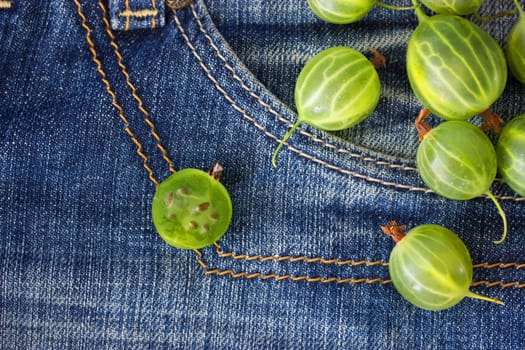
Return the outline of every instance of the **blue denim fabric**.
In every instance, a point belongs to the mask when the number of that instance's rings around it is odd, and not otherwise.
[[[0,348],[150,349],[171,348],[518,349],[525,345],[525,201],[499,180],[492,186],[509,218],[509,236],[501,246],[491,243],[500,236],[502,224],[494,205],[486,197],[467,201],[450,201],[428,191],[416,172],[414,157],[418,142],[412,122],[420,107],[409,87],[403,62],[407,39],[417,23],[414,14],[376,8],[362,21],[345,27],[326,24],[311,14],[304,0],[268,1],[201,0],[175,14],[167,8],[164,28],[108,33],[110,9],[95,2],[54,1],[35,4],[16,2],[10,10],[0,10],[0,268]],[[305,61],[324,47],[347,44],[365,53],[372,46],[387,56],[388,68],[380,72],[383,93],[376,112],[361,125],[332,135],[303,125],[278,156],[279,169],[272,168],[270,158],[279,140],[297,118],[292,101],[294,80]],[[467,298],[452,309],[436,313],[418,309],[405,301],[388,281],[386,262],[395,243],[378,228],[393,219],[410,227],[426,223],[439,223],[456,232],[469,248],[474,264],[489,263],[474,270],[475,292],[503,300],[505,307]],[[234,209],[231,227],[217,245],[195,252],[170,248],[156,233],[151,222],[150,203],[155,189],[131,135],[139,144],[155,179],[162,180],[171,173],[145,119],[153,121],[155,130],[175,168],[193,167],[208,170],[217,160],[226,168],[221,180],[230,192]],[[525,88],[510,78],[508,87],[493,109],[505,119],[524,112]],[[510,17],[482,24],[501,43],[516,17]],[[509,9],[508,1],[496,1],[486,5],[481,12],[493,13]]]

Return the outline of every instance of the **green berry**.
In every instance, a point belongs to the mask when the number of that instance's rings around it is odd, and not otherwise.
[[[506,183],[516,192],[522,196],[525,196],[525,114],[512,119],[501,131],[496,148],[499,172]]]
[[[308,0],[308,3],[313,13],[325,21],[336,24],[346,24],[358,21],[359,20],[366,16],[377,2],[377,0]]]
[[[446,15],[437,15],[432,17],[420,16],[420,23],[410,38],[407,50],[407,71],[410,84],[415,94],[424,106],[437,116],[447,120],[465,120],[488,109],[500,96],[504,90],[507,78],[507,69],[505,57],[503,51],[495,40],[486,32],[468,20],[458,16]]]
[[[484,0],[420,0],[423,4],[433,11],[439,14],[444,14],[459,15],[461,16],[471,14],[476,12],[482,4]]]
[[[469,289],[472,282],[473,268],[469,251],[463,242],[455,233],[444,227],[433,224],[426,224],[415,227],[404,236],[399,231],[397,236],[393,235],[390,230],[398,228],[394,222],[387,226],[383,227],[383,231],[393,236],[396,241],[396,245],[391,253],[389,261],[389,273],[395,288],[407,301],[420,308],[435,311],[450,308],[466,297],[474,298],[503,304],[499,301],[473,293]]]
[[[197,249],[205,247],[220,239],[229,227],[232,214],[232,206],[230,197],[224,186],[216,179],[204,171],[189,168],[178,171],[160,183],[153,198],[152,207],[152,216],[155,228],[166,243],[177,248],[188,249]]]

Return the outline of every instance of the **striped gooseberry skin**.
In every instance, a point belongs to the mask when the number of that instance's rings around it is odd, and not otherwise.
[[[428,310],[441,310],[449,308],[460,302],[463,298],[470,295],[469,287],[472,281],[473,267],[468,249],[457,235],[445,227],[433,224],[425,224],[416,227],[409,231],[404,238],[397,243],[391,253],[389,261],[389,273],[396,290],[408,301],[418,307]]]
[[[366,16],[377,2],[377,0],[308,0],[308,4],[313,13],[322,19],[330,23],[339,24],[346,24],[358,21],[359,20]]]
[[[418,148],[416,156],[417,166],[421,177],[427,186],[437,193],[447,198],[459,200],[468,200],[488,192],[497,172],[497,160],[495,150],[489,138],[477,127],[465,121],[448,121],[442,123],[428,132],[424,137]]]
[[[464,15],[471,14],[477,11],[483,2],[483,0],[420,0],[423,4],[433,11],[437,13],[442,14]]]
[[[358,51],[348,47],[338,46],[324,50],[312,58],[304,67],[297,80],[295,88],[295,101],[300,121],[305,122],[317,128],[324,130],[339,130],[347,128],[360,122],[372,113],[378,103],[380,94],[380,80],[374,67],[366,57]]]
[[[496,41],[486,32],[468,20],[458,16],[446,15],[436,15],[422,20],[410,38],[407,50],[407,71],[410,84],[415,94],[424,106],[439,117],[448,120],[464,120],[486,110],[503,92],[507,78],[507,69],[505,57],[503,51]]]
[[[514,77],[523,84],[525,84],[525,14],[521,14],[520,18],[511,31],[507,39],[505,52],[510,69]]]
[[[496,148],[499,172],[501,176],[504,180],[514,191],[522,196],[525,196],[525,113],[512,119],[501,131]]]

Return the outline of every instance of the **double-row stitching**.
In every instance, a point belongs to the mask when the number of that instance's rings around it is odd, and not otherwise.
[[[107,11],[101,0],[98,4],[103,14],[103,20],[106,30],[106,32],[110,40],[110,44],[113,48],[114,53],[117,58],[117,63],[121,70],[121,71],[125,78],[126,83],[131,90],[131,94],[137,103],[139,111],[143,114],[145,123],[149,126],[151,134],[156,141],[156,145],[162,155],[162,157],[167,163],[171,172],[175,172],[172,161],[168,155],[166,148],[162,145],[160,137],[156,131],[154,123],[150,118],[150,115],[148,111],[144,106],[142,100],[138,94],[135,85],[131,82],[130,75],[123,61],[123,58],[120,52],[119,47],[115,40],[115,37],[111,30],[110,24],[107,18]]]
[[[200,30],[208,41],[210,45],[214,50],[218,58],[223,62],[224,66],[231,74],[234,79],[240,83],[241,87],[270,113],[274,115],[279,120],[287,124],[289,128],[293,127],[294,123],[287,119],[278,112],[269,104],[262,99],[262,97],[252,90],[235,71],[233,67],[229,63],[211,37],[207,32],[203,25],[199,15],[197,14],[194,4],[191,5],[191,10]],[[353,158],[357,158],[367,162],[371,162],[382,166],[409,171],[417,171],[417,168],[409,166],[379,160],[373,157],[365,156],[337,146],[299,127],[297,130],[301,134],[308,137],[313,141],[333,150],[337,153],[341,153]]]
[[[234,109],[266,136],[280,143],[280,138],[269,132],[265,127],[260,124],[235,102],[222,87],[206,65],[189,38],[181,24],[175,10],[173,9],[174,19],[179,30],[187,45],[203,70],[208,78],[212,81],[216,88],[221,93]],[[428,188],[401,184],[396,182],[383,180],[343,168],[315,157],[296,148],[287,142],[283,144],[290,150],[302,157],[328,168],[347,175],[382,185],[406,190],[427,193],[435,193]],[[194,18],[200,30],[206,38],[216,55],[223,63],[226,69],[231,73],[233,78],[240,83],[241,87],[245,90],[263,106],[268,111],[282,121],[286,123],[291,127],[294,124],[288,120],[276,111],[248,86],[244,83],[242,79],[228,62],[204,27],[196,11],[194,3],[189,6]],[[303,134],[315,141],[321,143],[326,147],[333,149],[337,152],[346,154],[352,157],[371,162],[376,164],[404,170],[417,171],[417,168],[381,161],[371,157],[366,157],[338,147],[303,130]],[[501,200],[525,201],[525,197],[507,196],[500,196],[494,196]]]
[[[197,256],[197,261],[206,275],[228,276],[235,279],[244,279],[248,280],[252,279],[269,280],[281,281],[286,280],[294,282],[320,283],[329,284],[327,283],[346,284],[368,284],[366,285],[378,284],[382,285],[392,283],[391,279],[386,279],[381,277],[371,278],[364,277],[360,278],[346,277],[347,278],[335,277],[323,277],[319,276],[313,277],[305,275],[295,275],[289,274],[283,275],[272,273],[268,274],[264,274],[260,272],[254,272],[252,273],[245,271],[236,272],[231,269],[223,270],[209,267],[203,259],[203,253],[199,250],[195,249],[194,251]],[[513,287],[519,289],[525,288],[525,282],[512,281],[510,282],[498,281],[478,280],[471,283],[471,287],[483,286],[488,288],[497,287],[504,289]]]
[[[266,136],[280,143],[280,138],[269,132],[265,127],[260,124],[233,100],[220,84],[207,66],[194,46],[191,42],[182,25],[175,11],[173,11],[175,22],[186,44],[189,48],[206,75],[211,81],[217,89],[236,111],[240,113],[243,117],[253,125]],[[376,178],[354,171],[342,168],[333,164],[327,162],[304,152],[285,142],[284,145],[290,150],[302,157],[328,168],[350,176],[386,186],[404,189],[412,191],[427,192],[433,192],[427,188],[401,184],[387,181]]]
[[[119,118],[121,119],[125,126],[125,130],[136,147],[136,152],[143,161],[143,166],[147,171],[149,179],[158,187],[159,182],[154,176],[152,168],[148,164],[148,158],[143,152],[143,148],[141,144],[130,127],[128,119],[125,117],[123,107],[118,102],[115,92],[112,90],[111,85],[104,70],[103,70],[102,65],[95,48],[94,42],[91,36],[92,30],[87,23],[87,19],[82,11],[82,7],[79,0],[73,0],[77,7],[77,12],[81,20],[81,25],[86,31],[86,39],[90,53],[92,54],[92,60],[96,65],[96,69],[100,76],[102,81],[106,88],[106,92],[110,95],[112,105],[117,109]]]
[[[311,277],[304,275],[300,276],[271,274],[263,274],[259,272],[249,273],[245,271],[237,272],[230,270],[210,269],[204,261],[202,257],[202,253],[198,250],[194,250],[197,256],[198,263],[203,269],[206,275],[210,275],[229,276],[233,278],[242,278],[249,279],[258,278],[263,280],[272,279],[279,281],[282,280],[288,280],[296,282],[303,281],[314,283],[349,283],[354,284],[361,283],[372,284],[376,283],[385,284],[392,282],[388,279],[378,278],[350,278],[328,277]],[[110,84],[102,67],[102,63],[98,58],[94,44],[91,35],[92,29],[87,25],[87,20],[81,9],[81,5],[79,0],[73,0],[77,6],[77,12],[82,21],[82,26],[86,31],[86,40],[94,62],[108,93],[111,98],[113,106],[118,110],[119,116],[126,126],[126,131],[137,147],[137,153],[144,161],[144,165],[150,176],[150,180],[158,186],[158,182],[153,176],[153,171],[147,165],[147,158],[142,152],[142,146],[129,127],[129,123],[124,115],[122,106],[117,101],[116,95],[111,88]],[[290,256],[260,256],[262,255],[250,256],[245,254],[239,255],[231,253],[225,253],[221,250],[219,245],[215,243],[216,251],[219,256],[224,257],[229,257],[233,259],[244,259],[248,261],[256,260],[265,261],[273,260],[278,261],[289,261],[293,262],[304,261],[308,263],[314,263],[318,262],[328,264],[344,265],[349,264],[354,266],[364,264],[370,266],[376,265],[387,266],[388,263],[381,261],[368,261],[364,260],[358,261],[350,260],[326,259],[321,257],[315,258],[309,258],[305,256],[294,257]],[[520,288],[525,288],[525,283],[481,280],[473,282],[473,286],[483,285],[487,287],[499,286],[503,288],[515,287]],[[475,265],[475,267],[494,268],[504,268],[515,267],[519,269],[525,266],[525,264],[509,263],[500,263],[490,264],[484,263]],[[121,69],[127,73],[117,46],[114,42],[114,37],[109,29],[106,30],[111,40],[115,45],[112,45],[119,60],[122,64]],[[106,15],[105,9],[101,2],[99,5]],[[129,74],[125,75],[127,80],[133,86],[129,80]],[[108,25],[107,21],[104,15],[104,22]],[[141,100],[137,95],[139,106]],[[136,95],[136,90],[131,89]]]

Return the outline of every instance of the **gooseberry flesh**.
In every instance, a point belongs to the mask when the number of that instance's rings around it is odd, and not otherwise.
[[[296,82],[294,97],[298,115],[297,121],[284,137],[275,151],[271,162],[276,168],[276,158],[279,150],[300,124],[305,123],[322,130],[341,130],[358,124],[371,114],[378,104],[380,93],[380,81],[376,70],[372,63],[360,52],[352,48],[342,46],[338,46],[323,50],[308,61],[301,71]]]
[[[459,15],[461,16],[475,13],[483,3],[483,0],[421,0],[421,4],[422,3],[431,10],[439,14],[446,14]]]
[[[495,150],[489,138],[477,127],[470,123],[463,121],[448,121],[442,123],[425,134],[417,150],[416,159],[419,174],[427,186],[435,192],[444,197],[457,200],[468,200],[485,194],[495,203],[504,225],[502,238],[495,243],[501,243],[505,238],[507,230],[507,223],[505,214],[497,200],[490,191],[490,187],[494,180],[497,172],[497,159]]]
[[[174,173],[158,185],[152,201],[152,217],[155,228],[166,243],[174,247],[184,249],[198,249],[210,245],[221,238],[228,229],[232,215],[232,206],[230,196],[224,186],[213,176],[201,170],[189,168]]]
[[[466,297],[474,298],[501,304],[501,301],[477,294],[469,290],[472,281],[473,267],[469,251],[461,239],[452,231],[442,226],[434,224],[424,224],[411,229],[406,235],[402,232],[405,226],[398,226],[395,222],[391,222],[386,226],[382,227],[383,231],[393,237],[396,242],[389,259],[389,272],[393,285],[403,298],[417,307],[427,310],[435,311],[447,309],[457,304]]]
[[[525,84],[525,14],[522,9],[518,7],[520,11],[520,17],[516,24],[513,27],[507,39],[505,52],[510,70],[516,79],[523,84]]]
[[[337,24],[346,24],[355,22],[361,19],[367,15],[377,2],[377,0],[308,0],[308,4],[313,13],[326,22]]]
[[[465,18],[452,15],[437,15],[429,17],[420,15],[420,23],[413,33],[408,43],[406,61],[408,78],[413,91],[421,103],[434,114],[445,120],[465,120],[488,109],[501,95],[505,87],[507,79],[507,65],[503,51],[497,42],[485,31]],[[420,8],[417,13],[421,14]]]
[[[498,162],[499,173],[508,186],[521,196],[525,196],[525,114],[514,118],[505,125],[500,135],[496,146],[496,150]]]

